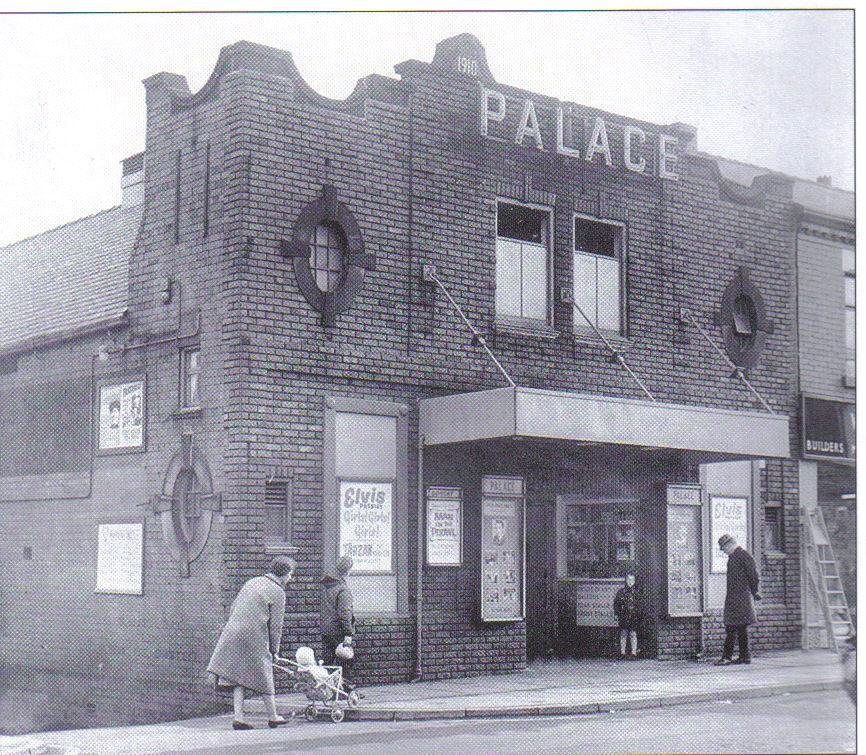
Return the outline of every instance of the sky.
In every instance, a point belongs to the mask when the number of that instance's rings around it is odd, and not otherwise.
[[[291,51],[300,73],[315,90],[333,99],[348,96],[358,79],[372,72],[397,78],[392,67],[408,58],[431,62],[437,41],[466,31],[483,43],[490,69],[498,82],[658,124],[685,122],[697,127],[698,149],[811,180],[831,175],[834,187],[854,188],[854,41],[852,11],[742,11],[444,12],[265,13],[23,14],[0,16],[0,166],[0,246],[120,203],[120,161],[144,148],[145,96],[142,80],[160,71],[182,74],[194,93],[208,80],[222,47],[244,39]]]

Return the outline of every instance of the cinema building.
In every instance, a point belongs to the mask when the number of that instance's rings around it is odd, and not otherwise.
[[[284,648],[318,644],[319,578],[342,552],[354,556],[358,675],[367,683],[489,674],[519,669],[540,656],[607,656],[617,652],[610,603],[625,573],[636,573],[643,606],[642,653],[654,660],[718,654],[726,562],[714,542],[727,531],[754,552],[763,579],[755,652],[801,646],[803,626],[797,448],[799,444],[795,299],[796,219],[791,179],[767,172],[744,186],[723,176],[716,161],[696,152],[694,129],[684,124],[655,125],[515,88],[494,79],[478,39],[463,35],[440,42],[432,62],[400,62],[395,79],[371,74],[342,102],[323,98],[305,84],[289,53],[244,42],[223,49],[209,82],[193,94],[179,75],[160,73],[146,80],[147,134],[144,152],[124,162],[124,205],[0,250],[3,257],[0,399],[0,659],[13,682],[4,699],[17,720],[35,715],[43,693],[64,700],[66,723],[149,720],[209,709],[215,700],[205,667],[237,587],[278,553],[290,553],[301,565],[288,594]]]

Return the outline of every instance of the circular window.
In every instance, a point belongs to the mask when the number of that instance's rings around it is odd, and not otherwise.
[[[337,315],[350,307],[354,298],[361,290],[366,272],[375,269],[375,258],[365,252],[363,238],[356,220],[346,206],[339,201],[335,188],[326,185],[322,187],[321,197],[304,206],[295,222],[291,239],[280,241],[281,254],[291,258],[299,289],[308,302],[322,314],[322,324],[332,326]]]
[[[340,284],[343,278],[346,249],[345,235],[339,226],[330,222],[322,222],[316,226],[313,232],[310,244],[310,267],[313,273],[317,286],[324,292],[334,291]]]

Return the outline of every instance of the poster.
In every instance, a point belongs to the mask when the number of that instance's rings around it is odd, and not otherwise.
[[[624,586],[624,579],[618,578],[597,578],[575,579],[576,612],[575,617],[577,626],[618,627],[618,621],[613,611],[613,601],[618,590]]]
[[[699,486],[668,486],[667,503],[667,587],[669,616],[700,616],[703,610],[701,556],[702,541],[701,532],[701,494]]]
[[[142,585],[143,563],[143,523],[106,524],[98,524],[98,543],[96,589],[96,593],[130,594],[139,595],[143,593]]]
[[[711,572],[716,573],[726,573],[728,556],[718,547],[718,540],[721,535],[727,533],[734,537],[738,544],[748,549],[749,545],[748,534],[748,499],[744,497],[732,497],[712,496],[710,501],[711,533],[710,549],[711,553]]]
[[[428,488],[427,496],[427,564],[432,565],[460,565],[462,561],[462,494],[460,488]]]
[[[353,481],[341,480],[339,486],[339,555],[349,555],[354,561],[353,573],[391,573],[393,569],[392,559],[394,530],[393,513],[393,482]]]
[[[138,448],[143,445],[144,407],[144,384],[142,380],[128,383],[104,386],[100,389],[99,418],[99,450]]]
[[[482,519],[481,618],[486,621],[498,621],[517,620],[523,618],[523,588],[524,502],[522,497],[493,497],[486,492],[482,500]],[[517,483],[510,489],[514,492],[522,491],[522,479],[512,478]],[[497,478],[497,485],[504,478]]]

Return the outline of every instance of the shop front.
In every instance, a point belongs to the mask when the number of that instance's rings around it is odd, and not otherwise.
[[[712,462],[788,456],[788,420],[777,415],[716,409],[516,387],[421,400],[420,431],[423,439],[428,589],[450,581],[462,585],[463,607],[472,613],[476,641],[509,625],[520,630],[526,659],[551,656],[610,656],[620,652],[613,599],[628,573],[635,575],[641,609],[639,649],[643,656],[662,657],[693,654],[700,650],[706,590],[715,591],[710,538],[719,525],[714,522],[703,468]],[[441,608],[430,612],[441,619]],[[455,637],[458,646],[467,636]]]

